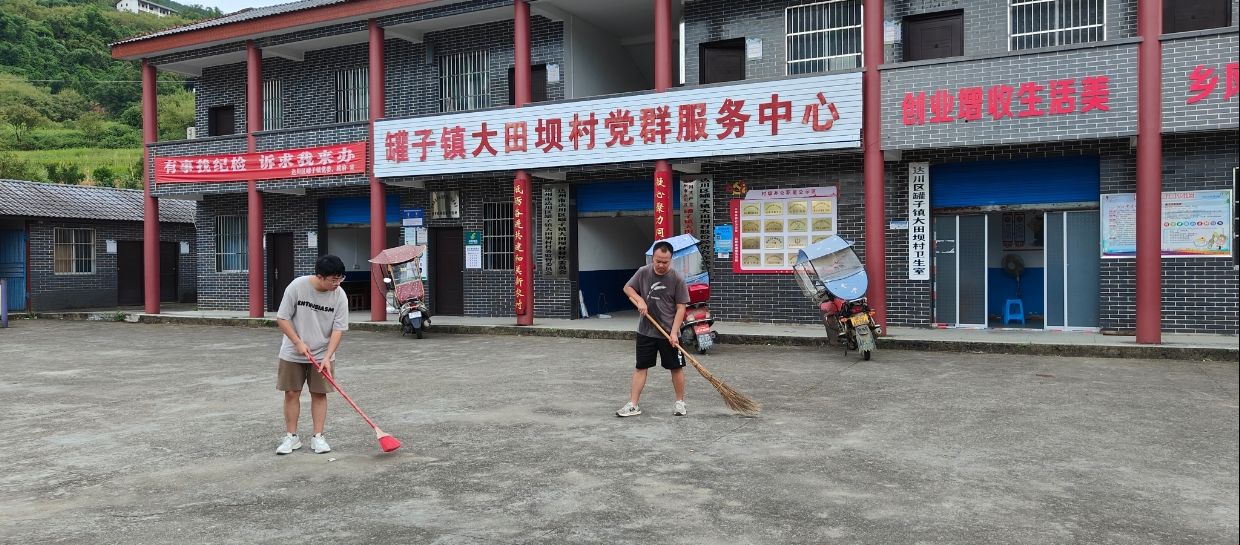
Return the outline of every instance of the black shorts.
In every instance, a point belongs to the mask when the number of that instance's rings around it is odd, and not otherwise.
[[[636,369],[648,369],[654,367],[657,354],[663,368],[671,370],[683,368],[685,364],[680,355],[679,351],[665,338],[650,337],[639,333],[636,337]]]

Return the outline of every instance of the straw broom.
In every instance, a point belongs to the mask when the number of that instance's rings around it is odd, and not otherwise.
[[[678,349],[700,374],[706,380],[718,391],[727,406],[737,412],[747,415],[756,415],[760,410],[760,404],[732,388],[712,374],[688,352],[677,343]],[[648,313],[644,316],[671,342],[671,338],[668,333],[654,317]],[[630,301],[637,307],[637,301],[630,297]]]

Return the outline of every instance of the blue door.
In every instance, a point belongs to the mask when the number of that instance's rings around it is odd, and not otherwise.
[[[27,305],[26,288],[25,232],[20,230],[0,230],[0,278],[7,279],[7,288],[8,310],[13,311],[25,310]]]

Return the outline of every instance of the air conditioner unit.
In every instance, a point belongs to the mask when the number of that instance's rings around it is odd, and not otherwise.
[[[196,126],[190,126],[186,128],[186,139],[196,139]]]

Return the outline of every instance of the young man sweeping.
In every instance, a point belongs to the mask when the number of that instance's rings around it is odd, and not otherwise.
[[[307,356],[313,355],[326,372],[334,374],[334,358],[344,333],[348,328],[348,312],[347,297],[340,285],[345,276],[345,267],[339,256],[327,255],[319,258],[315,265],[315,274],[296,278],[286,289],[277,313],[277,325],[284,335],[279,353],[276,388],[284,392],[283,413],[287,433],[277,448],[276,454],[288,454],[302,447],[297,428],[301,408],[300,401],[301,390],[308,383],[310,391],[312,423],[314,434],[310,441],[314,453],[326,453],[332,450],[323,435],[327,409],[327,394],[332,391],[330,384],[314,367]]]
[[[622,289],[630,299],[635,301],[641,317],[637,328],[636,353],[636,367],[631,380],[631,394],[629,402],[616,412],[617,416],[626,417],[640,415],[639,398],[646,381],[648,369],[653,368],[657,355],[662,366],[669,370],[676,398],[673,408],[673,415],[680,416],[687,414],[684,398],[685,388],[684,363],[679,354],[679,330],[684,318],[689,297],[684,279],[671,266],[673,247],[667,241],[659,241],[654,245],[652,264],[641,267]],[[655,318],[670,335],[670,341],[646,318],[647,314]]]

